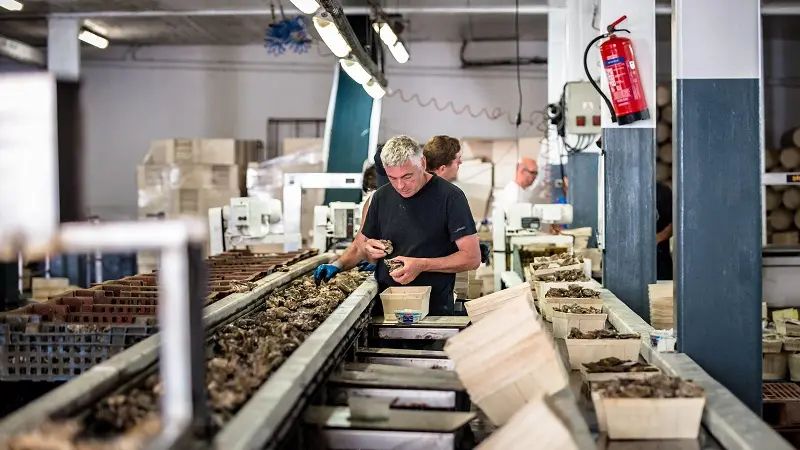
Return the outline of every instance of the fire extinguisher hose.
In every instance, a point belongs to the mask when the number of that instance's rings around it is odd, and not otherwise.
[[[586,76],[591,84],[603,99],[607,106],[613,123],[617,123],[617,117],[612,104],[608,97],[604,94],[598,84],[594,80],[589,71],[588,66],[588,54],[593,45],[600,40],[609,36],[611,34],[604,34],[596,37],[588,44],[585,50],[583,58],[583,65]]]

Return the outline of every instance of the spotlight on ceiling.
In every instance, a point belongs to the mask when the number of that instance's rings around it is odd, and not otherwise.
[[[88,30],[84,29],[78,34],[78,39],[86,43],[94,46],[101,49],[104,49],[108,47],[109,43],[108,39],[105,38]]]
[[[322,39],[334,55],[340,58],[346,57],[352,50],[350,46],[337,28],[335,24],[327,13],[324,12],[314,16],[313,21],[316,29]]]
[[[385,89],[375,80],[373,79],[362,85],[369,95],[375,99],[381,99],[386,93]]]
[[[24,8],[22,3],[15,0],[0,0],[0,7],[12,11],[20,11]]]

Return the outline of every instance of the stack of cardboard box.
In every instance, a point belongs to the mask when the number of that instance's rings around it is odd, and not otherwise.
[[[538,160],[541,146],[541,137],[529,137],[518,139],[499,139],[495,140],[468,138],[461,139],[461,155],[463,163],[459,171],[458,178],[455,184],[460,187],[467,197],[474,218],[477,222],[492,216],[492,207],[490,199],[498,194],[515,176],[517,162],[519,158],[528,157]]]
[[[249,162],[261,160],[263,153],[263,142],[255,140],[213,139],[170,139],[153,141],[147,154],[137,169],[138,202],[140,219],[157,217],[172,218],[188,216],[206,219],[210,208],[223,206],[229,203],[232,197],[246,196],[246,170]],[[144,253],[139,256],[139,272],[147,272],[156,268],[157,260],[154,255]]]

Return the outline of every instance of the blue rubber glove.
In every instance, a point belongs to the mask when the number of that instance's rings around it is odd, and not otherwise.
[[[479,244],[481,256],[481,263],[488,263],[490,259],[490,253],[488,245],[484,243]]]
[[[331,280],[336,274],[340,272],[340,268],[335,265],[331,264],[323,264],[318,266],[314,273],[314,278],[317,285],[318,285],[323,281],[327,282]]]
[[[373,272],[376,270],[376,266],[374,264],[370,264],[367,260],[363,260],[357,264],[358,270],[362,272],[366,271],[369,272]]]

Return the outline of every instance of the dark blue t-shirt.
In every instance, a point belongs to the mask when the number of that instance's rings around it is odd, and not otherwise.
[[[449,256],[459,250],[454,242],[463,237],[476,234],[477,230],[465,195],[459,188],[434,174],[416,195],[405,199],[389,184],[380,187],[373,195],[362,232],[368,239],[387,239],[392,242],[393,252],[387,257],[403,256],[423,258],[433,258]],[[454,291],[455,275],[435,272],[423,272],[409,286],[432,286],[429,315],[452,315],[454,306]],[[386,264],[381,260],[377,263],[376,276],[381,292],[388,287],[400,285],[389,276]],[[382,306],[379,301],[376,307],[382,314]]]

